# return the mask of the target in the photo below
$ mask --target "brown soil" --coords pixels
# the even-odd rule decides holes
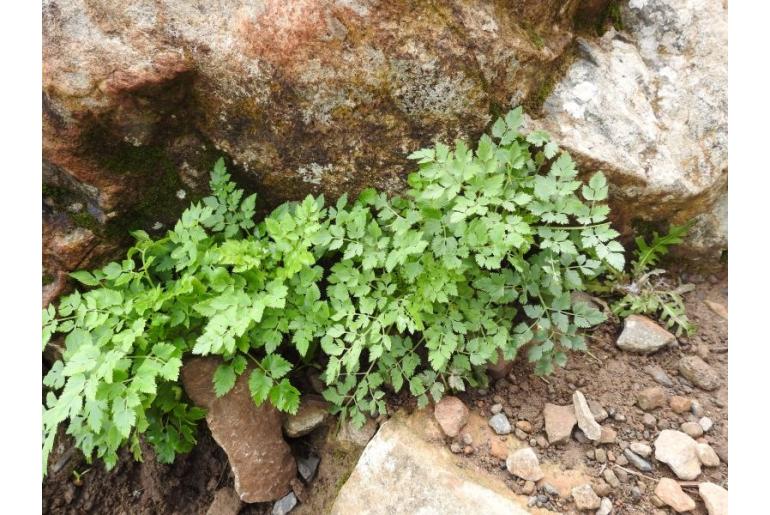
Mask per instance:
[[[601,447],[619,457],[622,453],[621,442],[641,441],[652,443],[660,430],[666,428],[678,429],[681,423],[691,419],[689,414],[677,415],[668,406],[651,411],[658,421],[656,428],[645,428],[642,423],[643,412],[635,405],[636,392],[658,384],[644,371],[645,365],[656,364],[663,368],[674,382],[674,387],[665,388],[668,395],[681,395],[700,402],[715,425],[703,438],[716,449],[723,462],[718,468],[704,468],[698,480],[711,481],[727,488],[727,437],[728,421],[727,398],[727,322],[705,306],[706,299],[727,305],[727,279],[702,280],[686,299],[689,316],[699,329],[692,338],[680,338],[678,348],[664,350],[650,356],[633,355],[618,350],[614,343],[622,327],[616,320],[606,323],[591,335],[590,354],[572,355],[567,366],[544,380],[531,374],[531,365],[520,359],[514,367],[515,382],[502,380],[485,391],[459,395],[478,416],[488,419],[492,403],[501,402],[511,421],[527,420],[533,426],[529,446],[538,435],[544,435],[542,410],[545,403],[570,404],[573,390],[580,389],[589,400],[597,400],[608,410],[613,409],[627,418],[622,422],[609,418],[601,424],[617,430],[618,442]],[[43,483],[43,514],[180,514],[205,513],[217,489],[233,484],[225,454],[212,439],[204,423],[200,425],[198,446],[188,455],[178,457],[173,465],[158,465],[148,448],[143,463],[135,463],[126,452],[113,471],[107,473],[99,462],[83,476],[80,486],[76,485],[73,470],[81,472],[89,467],[78,453],[70,452],[67,460],[67,438],[61,439],[50,460],[54,469]],[[296,456],[313,452],[321,456],[321,464],[314,480],[304,493],[305,501],[292,512],[300,515],[327,513],[338,491],[349,475],[361,450],[343,450],[334,443],[333,424],[291,444]],[[601,464],[585,455],[595,446],[572,439],[568,443],[537,449],[544,469],[553,469],[546,477],[556,484],[561,476],[567,485],[572,477],[589,477],[594,485],[599,485],[603,468],[612,467],[621,477],[623,471],[611,463]],[[651,514],[657,509],[652,503],[652,492],[659,477],[675,477],[667,466],[650,459],[654,470],[641,476],[630,464],[622,467],[632,472],[609,495],[614,505],[614,514]],[[702,391],[678,375],[677,364],[679,357],[698,351],[723,379],[723,386],[713,392]],[[490,446],[476,446],[473,453],[464,457],[468,465],[484,469],[501,478],[517,493],[522,493],[523,482],[517,482],[504,470],[504,462],[490,453]],[[565,499],[552,496],[544,507],[558,511],[573,511],[575,505]],[[254,504],[243,507],[241,515],[269,514],[270,504]],[[705,509],[697,494],[697,488],[684,487],[698,503],[695,514],[705,515]],[[393,409],[397,408],[406,399],[393,399]]]
[[[675,384],[670,388],[663,387],[668,396],[680,395],[700,402],[706,413],[714,422],[713,428],[701,438],[718,452],[723,462],[719,467],[704,468],[697,481],[710,481],[727,488],[728,394],[727,320],[717,316],[704,302],[708,300],[727,305],[727,280],[713,278],[700,284],[686,299],[688,315],[699,329],[691,338],[680,337],[678,348],[663,350],[648,357],[620,351],[614,344],[623,327],[617,320],[606,323],[591,334],[590,354],[572,355],[567,365],[544,380],[533,375],[525,360],[517,360],[512,373],[517,381],[500,380],[483,395],[475,391],[461,397],[473,411],[486,418],[491,417],[490,406],[496,402],[501,402],[511,421],[527,420],[533,427],[528,444],[536,448],[535,436],[545,435],[542,411],[545,403],[572,404],[571,394],[578,388],[588,399],[599,401],[606,410],[613,409],[627,418],[620,422],[610,417],[601,424],[617,430],[617,443],[601,447],[619,457],[623,452],[620,442],[628,443],[638,441],[652,444],[661,429],[678,429],[681,423],[696,419],[689,413],[678,415],[667,406],[650,411],[658,420],[656,428],[645,428],[641,421],[645,412],[635,405],[636,393],[647,387],[660,386],[644,369],[647,365],[660,365]],[[658,478],[667,477],[677,479],[666,465],[651,459],[653,472],[641,474],[630,464],[625,465],[627,479],[609,495],[614,505],[613,514],[651,514],[658,508],[650,502]],[[567,443],[536,450],[545,469],[552,465],[562,471],[546,476],[557,477],[562,474],[567,484],[571,473],[588,475],[594,485],[602,482],[601,474],[607,466],[619,473],[613,463],[602,464],[586,456],[586,452],[595,449],[594,445],[570,439]],[[677,364],[682,356],[696,353],[698,347],[705,359],[718,372],[724,384],[715,391],[707,392],[692,385],[679,374]],[[466,458],[507,482],[515,492],[520,493],[525,482],[514,480],[505,470],[503,461],[481,450]],[[574,509],[574,504],[553,498],[545,507],[561,512]],[[698,496],[697,485],[684,488],[698,504],[694,514],[705,515],[706,511]],[[633,488],[639,488],[642,496],[634,495]]]

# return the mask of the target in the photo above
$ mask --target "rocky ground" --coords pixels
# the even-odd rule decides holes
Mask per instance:
[[[688,312],[699,329],[694,336],[671,341],[656,328],[641,320],[628,325],[610,320],[591,334],[590,354],[573,355],[567,367],[544,379],[531,375],[531,367],[521,359],[508,370],[497,370],[489,389],[463,393],[420,411],[407,397],[390,399],[391,421],[380,420],[380,431],[372,441],[378,426],[374,420],[357,432],[322,414],[323,403],[309,401],[298,416],[284,421],[283,430],[297,464],[289,495],[275,503],[243,504],[233,488],[243,490],[248,478],[237,485],[226,456],[234,452],[216,433],[214,440],[205,424],[201,425],[198,447],[171,466],[156,464],[150,450],[144,463],[135,463],[126,455],[110,474],[97,465],[90,469],[76,453],[66,451],[66,438],[51,460],[54,466],[43,486],[44,513],[189,513],[230,514],[293,513],[297,514],[344,513],[356,508],[349,499],[365,499],[371,513],[387,512],[407,497],[454,503],[443,512],[460,511],[465,499],[448,485],[466,484],[475,502],[488,501],[490,513],[507,503],[530,513],[570,512],[663,514],[681,512],[713,515],[725,513],[719,504],[728,486],[727,279],[714,276],[698,282],[696,290],[687,295]],[[639,345],[654,347],[665,341],[665,347],[649,354],[640,353]],[[422,476],[404,482],[410,474]]]

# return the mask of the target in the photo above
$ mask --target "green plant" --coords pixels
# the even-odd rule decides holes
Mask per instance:
[[[665,270],[654,268],[668,252],[670,246],[680,244],[693,223],[688,223],[680,226],[672,225],[667,233],[661,236],[655,231],[650,244],[641,235],[635,239],[637,249],[628,274],[616,276],[612,289],[624,296],[611,304],[613,313],[625,317],[631,314],[647,314],[657,317],[670,329],[674,330],[677,336],[683,333],[690,335],[695,331],[695,327],[688,319],[682,295],[694,289],[692,284],[673,285],[665,278]]]
[[[448,392],[485,382],[484,366],[502,354],[511,360],[523,346],[540,375],[566,363],[566,351],[586,349],[580,330],[604,321],[604,315],[586,304],[572,301],[571,294],[610,268],[623,269],[623,250],[607,220],[607,182],[600,172],[583,185],[574,164],[543,132],[520,133],[522,114],[520,107],[497,121],[472,151],[464,142],[420,150],[408,156],[420,166],[410,177],[407,196],[390,198],[369,188],[352,203],[344,196],[327,209],[322,197],[284,204],[259,223],[254,222],[255,196],[243,197],[219,161],[211,174],[212,195],[189,207],[167,236],[155,241],[142,231],[133,232],[136,242],[123,261],[71,275],[91,290],[69,295],[43,312],[43,345],[56,332],[66,334],[64,354],[43,380],[49,389],[44,410],[44,467],[59,424],[69,420],[67,431],[90,460],[95,453],[109,468],[116,463],[118,448],[126,442],[140,460],[139,434],[144,433],[163,463],[194,445],[194,428],[204,411],[188,405],[177,380],[184,355],[217,355],[223,359],[212,380],[218,397],[230,390],[240,374],[249,372],[249,388],[257,405],[268,400],[281,411],[296,412],[300,392],[290,383],[296,365],[320,367],[332,410],[361,425],[366,414],[386,413],[385,392],[408,388],[422,406]]]

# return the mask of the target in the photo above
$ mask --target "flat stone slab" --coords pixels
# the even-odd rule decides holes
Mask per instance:
[[[550,512],[542,510],[532,511],[526,507],[527,498],[515,495],[501,480],[478,471],[460,468],[456,463],[456,459],[443,444],[426,441],[400,417],[396,416],[383,424],[364,450],[353,472],[341,489],[331,511],[332,515],[364,514],[369,515],[419,514],[464,515],[471,513],[518,515]]]

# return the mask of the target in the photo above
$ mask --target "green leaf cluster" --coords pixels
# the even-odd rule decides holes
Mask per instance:
[[[89,459],[95,456],[114,466],[120,446],[127,443],[140,459],[139,434],[144,434],[165,463],[194,445],[194,426],[204,413],[188,404],[177,379],[184,355],[219,355],[223,361],[214,374],[212,389],[218,397],[227,393],[241,374],[249,373],[248,386],[256,404],[267,401],[290,414],[298,409],[299,391],[290,383],[295,367],[319,367],[333,411],[362,424],[365,416],[386,413],[385,394],[406,389],[422,404],[485,382],[485,366],[502,355],[511,360],[524,348],[537,373],[546,374],[566,363],[568,351],[587,348],[581,330],[602,322],[605,315],[570,295],[609,270],[624,268],[623,249],[608,221],[607,180],[598,172],[584,185],[571,158],[542,132],[522,133],[520,107],[497,121],[472,150],[464,141],[420,150],[409,156],[420,168],[409,176],[407,195],[392,198],[369,188],[352,202],[345,196],[326,208],[322,197],[284,204],[259,223],[254,220],[255,196],[243,197],[219,160],[211,176],[212,195],[186,209],[173,229],[157,240],[138,230],[125,259],[97,270],[77,272],[71,275],[90,290],[71,294],[43,312],[43,344],[55,333],[64,333],[66,351],[43,380],[49,391],[44,408],[44,463],[61,422]]]

